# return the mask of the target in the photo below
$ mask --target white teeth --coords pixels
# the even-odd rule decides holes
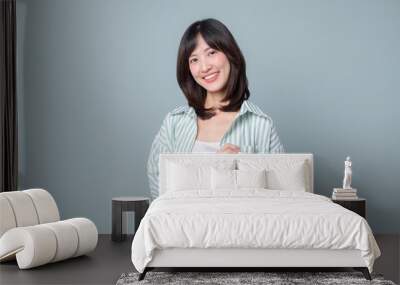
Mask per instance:
[[[217,74],[218,73],[213,73],[215,74],[212,74],[208,76],[207,76],[203,78],[207,80],[213,78],[217,75]]]

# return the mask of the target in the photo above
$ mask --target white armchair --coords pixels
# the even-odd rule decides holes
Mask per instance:
[[[42,189],[28,189],[30,190],[6,192],[0,193],[0,262],[16,259],[20,269],[26,269],[83,255],[95,249],[98,239],[98,234],[97,229],[94,223],[88,219],[84,218],[77,218],[60,221],[60,215],[56,204],[50,193]]]

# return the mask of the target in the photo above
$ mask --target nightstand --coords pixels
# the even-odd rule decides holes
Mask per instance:
[[[122,241],[126,239],[126,234],[124,233],[126,230],[126,221],[123,212],[128,212],[133,211],[135,214],[135,231],[136,231],[149,206],[150,199],[146,197],[113,197],[112,200],[112,241]]]
[[[332,199],[333,202],[338,204],[347,209],[352,211],[356,213],[364,218],[366,218],[366,199],[362,198],[356,198],[358,199],[350,200],[340,200]]]

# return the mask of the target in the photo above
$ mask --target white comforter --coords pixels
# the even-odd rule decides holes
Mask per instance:
[[[304,192],[251,189],[237,191],[212,193],[204,191],[184,191],[167,193],[154,200],[142,221],[137,231],[132,244],[132,261],[136,269],[141,273],[152,258],[154,249],[173,248],[272,248],[359,249],[367,267],[372,272],[374,260],[380,255],[380,251],[373,236],[370,228],[366,220],[354,213],[339,206],[323,196]]]

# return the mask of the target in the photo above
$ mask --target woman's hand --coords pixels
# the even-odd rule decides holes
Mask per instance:
[[[216,152],[219,153],[224,153],[231,154],[235,154],[240,152],[240,147],[237,146],[232,144],[227,143],[226,145],[225,143],[221,149]]]

